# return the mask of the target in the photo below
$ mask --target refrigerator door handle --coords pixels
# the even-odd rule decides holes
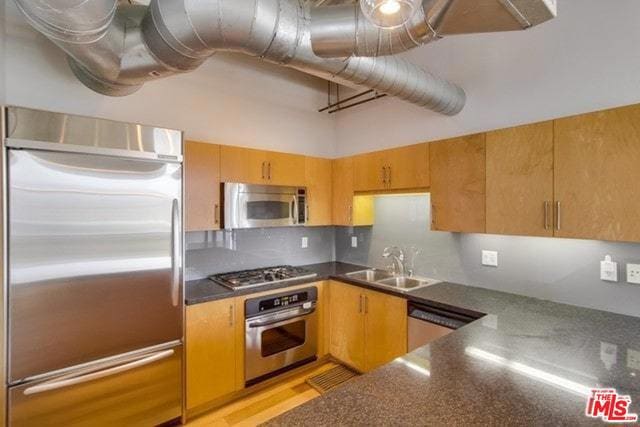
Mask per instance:
[[[171,291],[172,303],[174,307],[178,305],[180,283],[179,265],[180,249],[179,230],[177,230],[179,222],[179,201],[174,198],[172,206],[171,238],[171,243],[172,251],[171,256],[172,280]]]
[[[76,376],[68,376],[46,382],[26,388],[23,393],[25,395],[31,395],[67,387],[114,375],[146,365],[171,356],[174,354],[174,349],[161,351],[131,362],[88,374]]]

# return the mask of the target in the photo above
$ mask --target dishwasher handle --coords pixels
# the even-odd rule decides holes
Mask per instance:
[[[408,304],[408,317],[431,323],[451,329],[458,329],[475,320],[476,319],[469,316],[440,309],[411,303]]]

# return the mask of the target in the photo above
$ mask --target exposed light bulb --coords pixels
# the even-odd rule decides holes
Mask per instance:
[[[359,0],[361,9],[367,20],[373,24],[381,28],[395,28],[401,26],[414,16],[415,12],[422,7],[423,0]]]
[[[379,9],[381,13],[385,14],[386,15],[392,15],[398,13],[400,10],[401,6],[399,2],[395,0],[388,0],[381,5]]]

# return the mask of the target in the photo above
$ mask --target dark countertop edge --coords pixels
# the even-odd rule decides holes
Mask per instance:
[[[483,317],[486,313],[477,312],[463,307],[455,306],[423,298],[410,292],[403,292],[382,286],[377,286],[371,283],[350,278],[345,274],[349,272],[363,270],[371,268],[366,266],[337,262],[324,263],[299,266],[316,272],[317,276],[310,278],[233,291],[208,279],[200,279],[187,282],[186,286],[197,286],[198,282],[204,281],[209,286],[216,287],[216,292],[200,297],[184,298],[187,306],[241,296],[245,296],[273,290],[278,290],[322,281],[333,280],[405,299],[409,301],[464,314],[477,319]],[[446,284],[449,282],[441,282],[438,284]]]

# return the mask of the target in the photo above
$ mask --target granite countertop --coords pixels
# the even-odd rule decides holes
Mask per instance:
[[[344,273],[366,268],[338,262],[305,266],[319,273],[312,281],[334,279],[402,296],[412,301],[487,315],[449,335],[418,349],[282,415],[266,424],[272,426],[328,426],[339,425],[360,426],[383,425],[570,425],[603,424],[600,420],[587,418],[584,414],[591,387],[614,388],[632,398],[631,412],[640,414],[640,367],[633,360],[640,360],[640,318],[621,315],[452,283],[441,283],[407,293],[399,293],[349,279]],[[187,304],[239,295],[209,281],[187,283]],[[296,284],[288,283],[272,289]]]
[[[300,266],[316,273],[316,277],[305,279],[267,285],[256,288],[251,288],[240,290],[232,290],[205,278],[186,282],[185,291],[185,301],[187,305],[191,305],[211,301],[272,290],[285,288],[298,285],[342,277],[345,274],[352,271],[356,271],[368,268],[364,266],[335,262],[324,263]]]

